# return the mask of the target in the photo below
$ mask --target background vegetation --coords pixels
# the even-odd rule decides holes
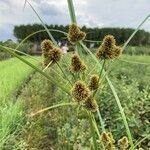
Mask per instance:
[[[129,37],[133,32],[135,30],[131,28],[89,28],[85,26],[84,25],[81,29],[81,30],[86,32],[87,34],[87,35],[86,39],[91,40],[98,41],[94,46],[96,47],[99,45],[99,40],[104,38],[105,35],[110,34],[114,35],[114,37],[116,37],[117,44],[122,45]],[[18,41],[22,40],[30,34],[37,31],[42,30],[43,30],[43,26],[39,24],[34,24],[32,25],[23,25],[15,26],[14,30],[14,34]],[[143,30],[139,30],[130,42],[129,45],[136,46],[146,45],[150,45],[150,33]],[[41,33],[37,34],[30,38],[28,40],[32,42],[36,42],[39,43],[40,41],[48,38],[48,36],[46,32]],[[66,32],[68,31],[68,24],[67,26],[59,25],[47,25],[47,28],[50,29],[54,29]],[[61,40],[66,39],[62,33],[56,32],[52,34],[54,38],[57,41]]]

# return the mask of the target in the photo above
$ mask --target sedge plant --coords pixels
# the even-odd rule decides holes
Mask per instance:
[[[68,103],[63,103],[57,104],[53,106],[48,107],[31,114],[32,117],[38,114],[55,108],[75,105],[78,111],[83,110],[87,113],[90,126],[92,141],[92,149],[96,150],[99,149],[106,149],[111,150],[116,149],[115,141],[111,132],[109,132],[105,129],[105,125],[104,120],[101,115],[100,107],[97,102],[95,94],[99,92],[99,89],[101,85],[101,79],[104,77],[107,81],[113,94],[119,109],[126,131],[127,136],[122,137],[118,142],[119,147],[124,150],[129,148],[133,150],[135,149],[134,143],[128,124],[126,117],[119,98],[113,85],[105,71],[105,66],[108,61],[117,59],[122,53],[125,48],[135,34],[142,25],[149,17],[148,15],[127,41],[123,47],[119,47],[116,43],[115,38],[111,35],[105,36],[102,42],[94,55],[86,46],[83,42],[86,38],[86,33],[82,31],[78,25],[72,0],[67,0],[71,21],[68,32],[69,33],[63,33],[67,36],[68,40],[75,50],[71,56],[69,54],[70,62],[65,60],[61,48],[59,48],[49,29],[48,29],[39,15],[30,3],[26,1],[31,7],[41,22],[45,30],[38,31],[30,35],[21,42],[23,42],[31,36],[37,33],[46,31],[48,34],[50,39],[45,39],[41,44],[42,53],[43,61],[43,70],[40,69],[32,64],[22,57],[15,53],[15,49],[13,49],[0,45],[0,49],[11,54],[16,57],[29,66],[38,72],[43,76],[49,81],[57,86],[61,90],[65,92],[69,99]],[[85,77],[89,74],[87,70],[91,70],[88,67],[88,63],[84,59],[82,51],[88,52],[90,56],[99,68],[99,70],[97,70],[97,74],[92,74],[88,83]],[[51,67],[56,66],[61,70],[61,76],[64,82],[64,83],[58,81],[50,75],[45,72],[45,70],[53,68]],[[101,130],[98,126],[99,123],[95,120],[95,116],[96,112],[98,114]],[[65,67],[61,62],[65,62]],[[96,142],[100,140],[100,144]]]

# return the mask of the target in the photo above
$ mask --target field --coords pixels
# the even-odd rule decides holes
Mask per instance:
[[[56,24],[55,16],[63,18],[59,20],[59,25],[50,24],[45,22],[38,12],[42,13],[47,12],[44,7],[38,7],[38,5],[43,5],[46,1],[44,3],[40,1],[35,2],[33,6],[31,1],[25,0],[23,8],[30,7],[40,22],[40,24],[22,25],[18,22],[17,26],[11,22],[14,27],[13,33],[16,38],[17,42],[15,42],[10,39],[6,41],[0,41],[0,133],[0,150],[150,150],[150,84],[149,80],[150,74],[150,33],[142,29],[145,22],[150,18],[150,14],[144,17],[134,28],[124,28],[123,23],[123,19],[121,22],[115,15],[122,15],[112,8],[112,14],[118,21],[111,18],[113,17],[104,18],[107,9],[104,9],[104,14],[100,13],[101,17],[93,22],[94,16],[86,17],[83,13],[77,12],[79,19],[76,16],[73,0],[67,0],[68,7],[71,23],[66,25],[62,25],[67,13],[62,13],[58,15],[55,9],[51,9],[54,13],[50,20]],[[51,3],[47,3],[46,9],[52,4],[52,8],[56,5],[59,9],[57,2],[52,1]],[[128,16],[125,20],[124,25],[130,25],[134,27],[135,23],[130,24],[126,19],[130,19]],[[84,6],[87,11],[89,2],[83,2]],[[83,21],[87,22],[89,26],[80,26]],[[98,22],[104,24],[104,28],[98,26]],[[60,5],[67,7],[64,0]],[[40,53],[41,57],[34,57]],[[30,21],[32,16],[28,15]],[[19,2],[14,1],[14,5]],[[24,17],[24,22],[28,18]],[[95,27],[91,28],[92,23]],[[44,17],[50,17],[46,14]],[[108,24],[112,26],[107,28]],[[99,3],[95,1],[93,4]],[[147,4],[143,2],[139,4]],[[13,13],[17,16],[18,13]],[[101,20],[102,18],[106,21]]]
[[[90,141],[90,132],[88,123],[86,119],[86,115],[82,111],[77,115],[76,108],[73,106],[56,109],[39,114],[33,117],[28,116],[41,109],[63,102],[67,102],[67,95],[62,91],[58,89],[56,85],[48,82],[45,77],[43,77],[38,73],[33,74],[28,81],[29,75],[34,71],[15,58],[7,60],[0,63],[1,73],[0,75],[1,79],[1,91],[0,95],[2,100],[1,103],[1,131],[0,138],[2,147],[7,150],[16,149],[20,150],[27,149],[32,149],[32,148],[41,150],[56,149],[60,149],[61,146],[63,150],[80,147],[82,149],[88,149]],[[147,149],[148,137],[150,133],[149,126],[149,103],[150,94],[149,96],[150,87],[148,81],[150,73],[150,56],[136,56],[124,55],[114,62],[109,62],[111,69],[108,68],[110,77],[116,89],[126,114],[132,134],[136,140],[146,139],[139,144],[144,148]],[[96,95],[96,98],[100,107],[102,117],[105,118],[105,128],[112,132],[115,139],[118,139],[125,135],[125,129],[120,117],[118,108],[107,84],[101,87],[103,91]],[[61,82],[59,76],[56,76],[55,71],[60,74],[62,74],[57,66],[52,66],[52,69],[47,70],[46,72]],[[94,68],[93,72],[96,72],[97,68],[92,62],[88,68]],[[84,55],[86,62],[88,62],[91,58],[87,55]],[[69,60],[70,55],[66,56],[65,55],[63,60]],[[26,59],[37,65],[34,60]],[[65,62],[60,62],[63,67]],[[97,127],[101,130],[100,126]],[[98,123],[97,115],[96,119]]]
[[[0,121],[1,119],[0,126],[0,148],[1,150],[5,142],[9,139],[13,138],[13,136],[19,127],[21,122],[24,120],[22,112],[22,103],[21,101],[17,101],[17,99],[19,92],[22,88],[24,83],[33,71],[31,68],[21,62],[16,58],[13,58],[8,60],[0,62],[0,79],[1,77],[0,84]],[[26,60],[28,60],[34,64],[36,65],[38,63],[32,60],[33,59],[26,58]]]

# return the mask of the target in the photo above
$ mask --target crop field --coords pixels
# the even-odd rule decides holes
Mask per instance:
[[[16,100],[17,96],[17,91],[18,93],[20,89],[21,90],[22,85],[27,79],[32,72],[34,70],[28,66],[19,61],[17,58],[13,58],[8,60],[2,61],[0,63],[0,108],[0,150],[8,138],[12,138],[14,133],[19,126],[19,124],[23,121],[22,114],[22,106],[21,102]],[[27,58],[26,59],[36,65],[38,63],[31,59]]]

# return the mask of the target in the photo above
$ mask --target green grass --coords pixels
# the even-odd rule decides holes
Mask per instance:
[[[8,139],[9,141],[9,138],[12,138],[15,133],[15,132],[19,126],[21,121],[23,120],[22,115],[22,104],[20,101],[16,101],[17,92],[22,86],[22,85],[28,77],[29,75],[33,70],[28,66],[20,61],[16,58],[11,58],[11,59],[3,61],[0,62],[0,107],[0,150]],[[36,65],[37,65],[37,62],[34,61],[30,58],[25,58],[29,61]]]
[[[129,55],[123,55],[118,59],[121,59],[131,62],[131,63],[134,62],[138,63],[139,61],[139,65],[141,63],[145,64],[144,63],[146,64],[147,62],[149,65],[150,61],[150,56],[146,55],[131,55],[133,56]]]
[[[125,54],[136,55],[150,55],[150,46],[128,46],[125,50],[124,54],[125,52]]]

